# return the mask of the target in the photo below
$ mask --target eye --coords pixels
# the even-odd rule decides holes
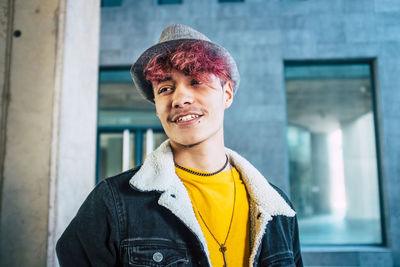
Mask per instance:
[[[191,81],[191,86],[198,85],[202,84],[201,83],[200,81],[193,79]]]
[[[158,89],[158,94],[162,94],[171,90],[172,90],[172,88],[168,86],[164,86]]]

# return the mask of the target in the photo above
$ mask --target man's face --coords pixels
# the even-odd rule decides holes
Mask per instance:
[[[221,86],[221,80],[214,75],[210,73],[208,82],[202,83],[190,76],[188,76],[177,70],[172,70],[171,75],[168,79],[159,83],[153,83],[154,97],[157,114],[172,145],[192,146],[203,142],[221,139],[223,142],[223,126],[224,110],[231,105],[233,96],[233,91],[230,81]]]

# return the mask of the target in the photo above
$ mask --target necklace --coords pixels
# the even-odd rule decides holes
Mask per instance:
[[[231,228],[233,220],[235,208],[236,196],[236,185],[235,180],[233,174],[233,169],[231,169],[231,175],[233,179],[234,187],[234,197],[232,213],[228,230],[227,234],[223,243],[220,243],[210,229],[203,218],[199,210],[198,212],[199,216],[209,232],[213,238],[220,247],[219,250],[222,254],[224,262],[224,263],[223,267],[227,267],[227,264],[225,252],[227,251],[227,246],[225,245],[227,241]]]
[[[198,211],[199,216],[202,221],[213,238],[219,246],[219,250],[222,254],[224,262],[224,263],[223,267],[227,267],[227,264],[225,252],[227,251],[227,247],[226,244],[231,228],[234,216],[235,207],[236,199],[236,185],[233,173],[233,167],[231,170],[231,175],[233,180],[234,186],[234,199],[233,204],[232,213],[231,217],[227,234],[223,243],[220,243],[208,226],[205,221],[199,210]],[[226,156],[226,161],[223,167],[217,171],[212,173],[200,173],[186,168],[181,166],[176,163],[175,164],[176,167],[192,174],[200,176],[211,176],[220,173],[227,165],[229,161],[227,154]]]
[[[211,176],[215,175],[219,173],[226,168],[226,167],[228,163],[228,157],[226,154],[226,159],[225,163],[222,168],[214,172],[210,173],[202,173],[191,170],[179,165],[176,163],[175,162],[175,166],[179,168],[180,169],[195,175],[202,176]]]

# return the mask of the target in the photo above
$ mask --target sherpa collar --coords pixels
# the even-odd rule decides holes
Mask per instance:
[[[130,185],[141,191],[158,191],[162,193],[158,201],[159,204],[169,209],[189,227],[197,236],[203,245],[206,253],[209,256],[207,244],[200,226],[197,221],[192,207],[190,198],[183,184],[175,172],[173,154],[168,140],[163,143],[157,149],[147,156],[146,160],[138,171],[130,180]],[[281,215],[292,217],[296,214],[281,196],[267,181],[259,171],[245,159],[235,152],[226,147],[226,152],[231,162],[238,170],[249,194],[250,198],[250,216],[252,223],[253,232],[251,236],[252,243],[251,248],[250,266],[252,266],[257,249],[260,243],[268,221],[272,219],[272,216]],[[261,218],[256,223],[254,217]]]
[[[275,189],[271,186],[260,172],[250,163],[233,150],[226,148],[226,153],[231,160],[231,164],[235,166],[239,172],[245,184],[251,199],[264,209],[270,216],[280,215],[284,215],[292,217],[295,213]],[[148,155],[143,165],[130,181],[130,184],[141,191],[158,191],[163,192],[169,190],[171,185],[176,185],[180,180],[176,174],[174,164],[172,151],[168,140],[158,146],[160,147]]]

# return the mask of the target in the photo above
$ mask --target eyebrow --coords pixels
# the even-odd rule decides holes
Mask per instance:
[[[157,81],[157,83],[161,83],[166,81],[170,81],[173,79],[171,78],[173,77],[169,76],[165,78]]]

